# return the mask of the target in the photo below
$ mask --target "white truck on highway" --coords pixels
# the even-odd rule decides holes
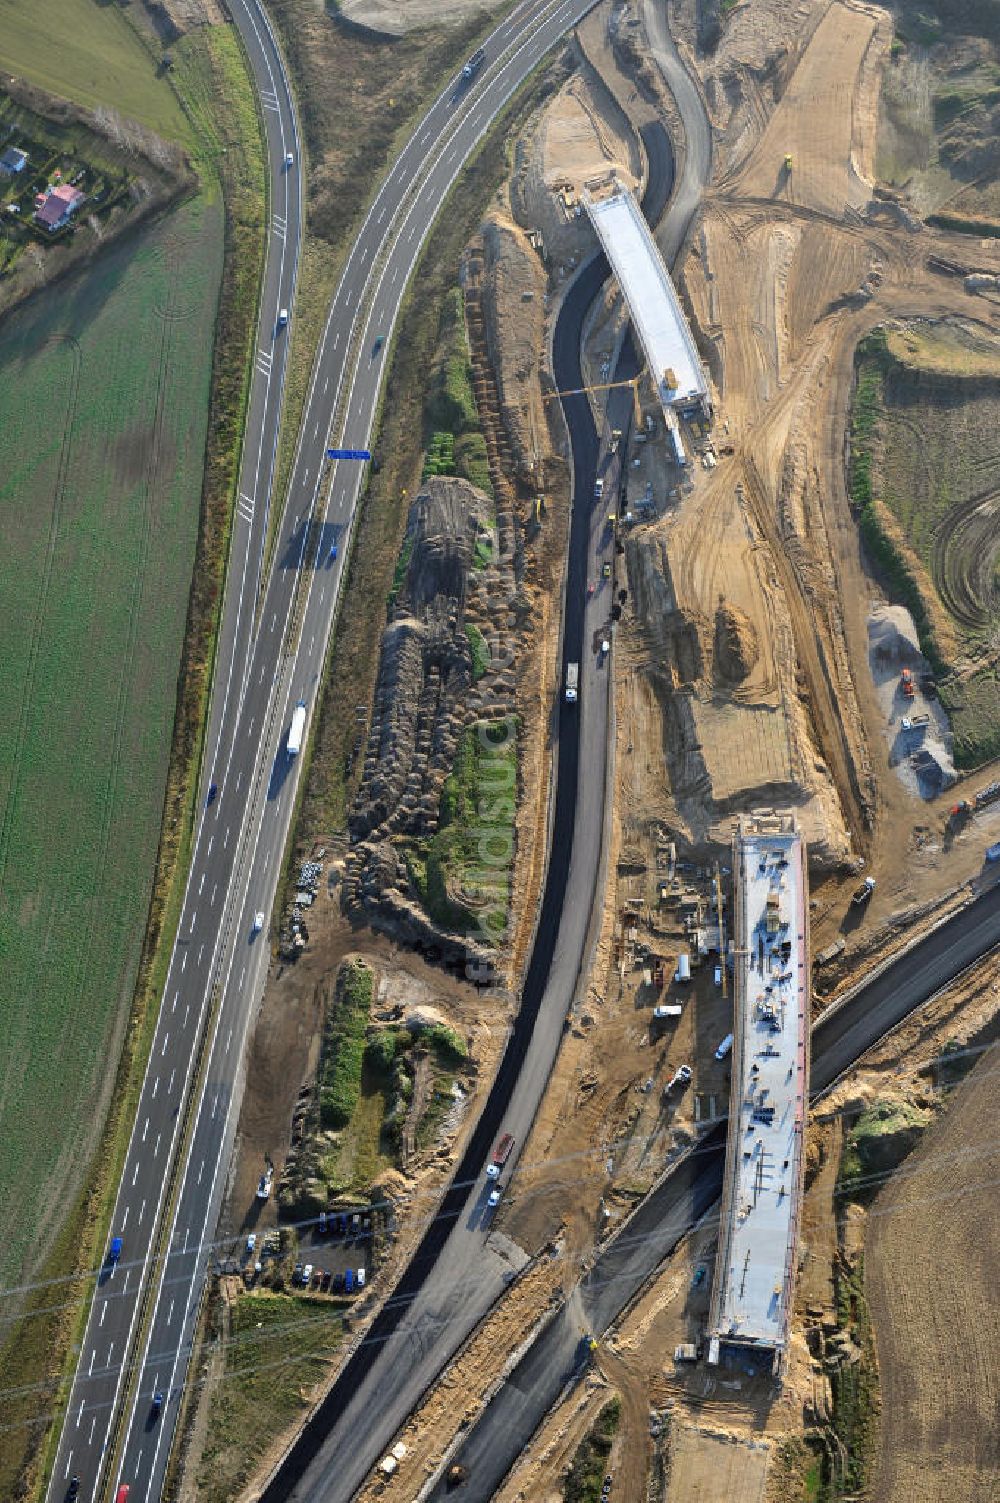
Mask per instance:
[[[287,751],[289,756],[295,756],[299,754],[303,744],[306,721],[306,707],[305,700],[300,700],[293,713],[287,743]]]
[[[572,703],[577,701],[579,681],[579,665],[575,662],[567,663],[565,686],[565,701]]]

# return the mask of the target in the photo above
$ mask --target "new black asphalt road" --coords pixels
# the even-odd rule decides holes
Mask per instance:
[[[536,64],[593,3],[523,3],[487,41],[485,64],[470,84],[453,79],[417,127],[370,206],[335,295],[317,355],[271,570],[261,593],[260,565],[269,504],[284,346],[294,325],[293,279],[299,222],[298,142],[288,86],[273,35],[256,0],[238,0],[232,11],[248,48],[268,127],[272,217],[254,396],[241,471],[239,510],[213,694],[203,806],[180,924],[110,1231],[124,1240],[121,1261],[95,1274],[95,1290],[66,1411],[48,1496],[57,1501],[79,1475],[81,1499],[107,1498],[125,1483],[132,1503],[160,1497],[238,1114],[246,1040],[263,991],[268,955],[266,933],[256,933],[255,915],[270,915],[302,764],[284,750],[294,705],[314,706],[363,482],[360,465],[327,460],[326,447],[368,448],[384,362],[402,294],[434,220],[469,154]],[[151,1408],[155,1392],[165,1397],[159,1414]]]
[[[727,1132],[721,1123],[668,1172],[600,1256],[518,1363],[451,1459],[467,1468],[469,1480],[454,1494],[441,1482],[430,1492],[429,1501],[452,1495],[463,1503],[487,1503],[565,1387],[581,1375],[588,1361],[580,1339],[583,1332],[605,1333],[683,1237],[720,1198]],[[988,890],[817,1023],[812,1038],[811,1090],[814,1098],[828,1089],[862,1054],[967,967],[1000,945],[1000,885]]]

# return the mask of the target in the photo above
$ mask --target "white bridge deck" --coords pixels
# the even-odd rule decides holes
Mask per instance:
[[[581,198],[622,291],[660,400],[666,406],[688,410],[708,406],[708,385],[695,343],[666,267],[632,192],[619,186],[610,194],[597,199],[585,191]]]
[[[771,1350],[776,1371],[782,1364],[792,1303],[803,1170],[803,1129],[806,1106],[809,985],[808,914],[803,844],[791,816],[754,816],[742,820],[734,842],[735,1014],[730,1113],[722,1216],[709,1328],[714,1358],[722,1345],[751,1346]]]

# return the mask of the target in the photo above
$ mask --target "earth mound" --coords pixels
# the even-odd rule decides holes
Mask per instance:
[[[715,617],[714,654],[715,678],[725,683],[736,684],[743,682],[753,670],[759,658],[759,644],[755,628],[745,613],[720,597]]]

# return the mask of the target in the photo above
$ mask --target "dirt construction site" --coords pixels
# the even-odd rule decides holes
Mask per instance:
[[[928,226],[879,184],[877,155],[883,80],[894,53],[889,13],[851,0],[748,0],[732,9],[713,52],[700,50],[697,0],[676,0],[669,22],[712,124],[713,173],[673,273],[712,384],[713,424],[686,433],[691,463],[672,464],[656,396],[639,380],[619,550],[625,599],[614,639],[614,780],[603,923],[534,1130],[496,1223],[529,1263],[409,1421],[394,1479],[374,1478],[360,1497],[415,1496],[504,1365],[672,1160],[728,1108],[729,1069],[715,1048],[731,1027],[731,999],[719,950],[734,816],[760,806],[795,812],[810,855],[812,952],[832,959],[815,977],[815,1008],[984,882],[983,844],[1000,838],[1000,805],[961,827],[948,819],[956,791],[900,775],[890,748],[894,675],[872,673],[872,624],[898,608],[864,553],[844,474],[858,343],[876,327],[964,320],[980,343],[1000,348],[997,304],[938,268],[970,261],[955,234]],[[959,1159],[969,1186],[989,1183],[990,1145],[965,1163],[962,1144],[989,1131],[992,1025],[998,1001],[995,965],[963,981],[885,1043],[813,1113],[791,1357],[782,1389],[673,1362],[674,1349],[704,1334],[717,1229],[710,1212],[600,1345],[589,1374],[545,1422],[496,1497],[504,1503],[556,1503],[610,1396],[619,1400],[617,1428],[601,1463],[619,1497],[685,1503],[768,1503],[807,1496],[821,1469],[832,1500],[858,1482],[844,1456],[870,1454],[882,1391],[881,1463],[868,1477],[881,1503],[950,1496],[971,1503],[996,1481],[992,1266],[981,1235],[974,1288],[948,1277],[922,1209]],[[608,175],[641,192],[644,125],[665,120],[683,163],[684,130],[649,41],[647,4],[603,1],[567,45],[567,79],[512,142],[509,174],[466,261],[465,311],[496,499],[493,513],[453,488],[449,505],[495,553],[474,588],[441,589],[436,624],[463,653],[462,608],[477,633],[496,617],[530,667],[501,672],[505,712],[521,717],[519,803],[508,979],[517,985],[541,883],[550,753],[545,709],[558,690],[559,609],[566,531],[563,441],[547,402],[547,349],[562,290],[597,245],[580,201],[586,183]],[[325,988],[346,956],[362,955],[375,971],[379,1027],[419,1007],[461,1037],[469,1055],[435,1135],[424,1138],[411,1101],[405,1163],[380,1149],[368,1184],[391,1202],[396,1231],[355,1323],[359,1331],[399,1272],[483,1102],[505,1042],[508,1014],[482,1015],[476,990],[437,963],[455,939],[400,897],[408,875],[399,841],[371,845],[364,903],[345,835],[331,830],[303,957],[273,970],[250,1065],[223,1233],[239,1243],[262,1163],[283,1174],[299,1099],[316,1085]],[[844,1196],[840,1158],[880,1111],[916,1167],[878,1197]],[[584,359],[598,419],[607,399],[601,388],[626,325],[623,297],[611,283],[586,323]],[[976,1066],[946,1115],[935,1059],[955,1047]],[[406,634],[422,588],[410,562],[382,648]],[[398,30],[408,6],[350,6],[354,24]],[[949,1201],[948,1259],[953,1267],[976,1238]],[[975,240],[977,273],[1000,275],[1000,243]],[[973,1462],[957,1455],[973,1389],[977,1448]],[[461,551],[452,539],[430,541],[442,576]],[[864,910],[850,903],[862,869],[876,884]],[[393,756],[413,738],[391,705]],[[692,1068],[691,1088],[672,1096],[668,1086],[681,1062]],[[374,805],[383,785],[362,779],[356,810]],[[945,1363],[955,1399],[941,1404],[933,1374]],[[414,667],[413,701],[426,713],[427,685]],[[966,781],[969,794],[997,775],[982,765]],[[546,513],[529,499],[541,479],[551,499]],[[465,705],[447,707],[453,746]],[[684,1004],[660,1024],[653,1004]],[[393,763],[400,790],[413,767]]]

